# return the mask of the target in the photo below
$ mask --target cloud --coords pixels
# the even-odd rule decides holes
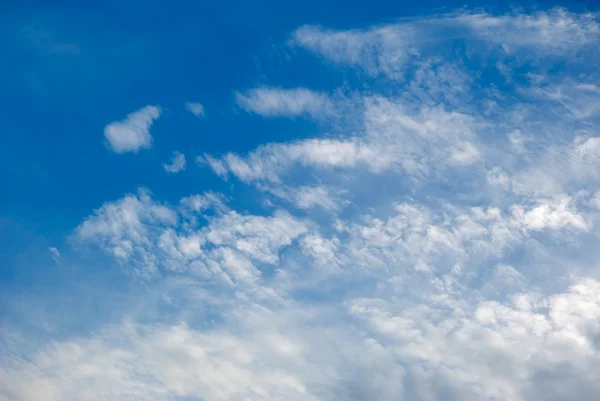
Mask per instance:
[[[111,254],[120,261],[125,262],[134,259],[138,260],[143,268],[139,271],[144,275],[150,275],[156,272],[159,261],[149,248],[151,244],[149,237],[151,233],[158,233],[163,225],[172,226],[176,224],[178,217],[175,211],[165,206],[153,202],[148,192],[141,190],[138,195],[129,194],[115,203],[107,203],[97,210],[80,225],[75,229],[74,240],[83,243],[90,243],[98,246]]]
[[[517,53],[528,58],[533,54],[556,57],[562,56],[586,46],[593,46],[600,36],[600,25],[597,14],[591,13],[576,14],[560,8],[556,8],[546,11],[540,11],[533,14],[518,13],[498,16],[480,12],[462,13],[452,13],[420,18],[402,19],[395,23],[385,24],[362,29],[342,30],[333,30],[313,25],[306,25],[299,28],[291,34],[290,45],[298,46],[319,55],[333,64],[358,68],[368,75],[374,77],[379,76],[394,80],[403,80],[411,71],[412,64],[428,57],[438,57],[448,49],[431,45],[440,42],[440,38],[446,36],[448,44],[453,44],[458,37],[468,45],[476,46],[482,41],[487,44],[499,45],[509,54]]]
[[[367,97],[361,110],[363,126],[356,130],[361,133],[357,136],[337,139],[310,139],[289,143],[263,145],[244,157],[230,152],[219,159],[209,156],[204,158],[212,169],[219,175],[224,176],[229,173],[246,182],[261,180],[276,182],[296,165],[321,169],[342,168],[364,168],[375,173],[392,170],[404,170],[416,176],[430,175],[431,170],[445,166],[449,168],[472,165],[478,161],[481,155],[475,144],[475,123],[469,115],[453,112],[448,112],[439,107],[423,107],[416,111],[410,110],[407,103],[400,99],[388,99],[381,97]],[[424,165],[423,160],[429,161]]]
[[[502,44],[506,50],[525,48],[546,52],[569,52],[581,47],[594,43],[600,36],[600,25],[596,15],[590,13],[576,14],[563,9],[557,8],[547,11],[541,11],[531,15],[523,14],[499,16],[493,16],[485,14],[476,14],[457,17],[457,21],[464,24],[475,32],[479,36],[491,42]]]
[[[578,399],[591,400],[597,388],[596,384],[587,380],[584,373],[585,367],[598,364],[598,356],[593,344],[598,327],[594,322],[600,310],[597,297],[593,294],[598,285],[597,281],[583,280],[573,284],[566,292],[543,297],[533,293],[520,293],[505,304],[493,301],[481,301],[472,309],[464,305],[451,308],[462,317],[437,317],[440,310],[434,307],[403,308],[399,305],[380,299],[360,299],[350,305],[350,311],[367,324],[378,340],[389,344],[388,349],[398,358],[406,361],[412,394],[420,399],[436,399],[443,395],[475,400],[488,398],[507,399],[542,399],[567,400],[574,395],[562,387],[579,388]],[[492,367],[493,361],[500,360],[502,364]],[[417,313],[425,318],[416,318]]]
[[[170,164],[163,163],[162,165],[166,172],[171,173],[177,173],[181,171],[185,170],[186,164],[185,158],[184,154],[174,151]]]
[[[119,262],[134,265],[133,271],[145,277],[151,277],[161,269],[184,271],[192,269],[198,274],[232,283],[236,280],[246,282],[254,281],[261,274],[254,263],[276,264],[279,260],[278,253],[280,249],[290,245],[293,240],[308,230],[307,224],[280,210],[271,217],[241,215],[225,207],[221,198],[211,193],[186,197],[181,200],[179,210],[154,202],[147,191],[141,189],[138,195],[128,195],[118,201],[107,203],[97,210],[76,228],[74,239],[77,243],[94,245],[112,254]],[[190,218],[190,212],[202,213],[212,209],[220,213],[208,219],[209,224],[200,228],[198,218]]]
[[[207,158],[212,169],[221,175],[231,173],[243,181],[249,181],[265,179],[275,182],[279,181],[279,174],[296,164],[312,167],[352,167],[360,163],[372,164],[375,169],[378,164],[377,151],[354,141],[326,140],[311,139],[288,144],[272,144],[261,147],[244,158],[232,153],[227,154],[221,159]],[[387,166],[387,161],[381,161],[381,167]]]
[[[205,115],[205,111],[204,107],[201,103],[197,103],[187,102],[185,105],[187,110],[189,111],[197,117],[201,117]]]
[[[411,43],[414,39],[414,33],[410,27],[399,24],[379,27],[367,30],[335,31],[309,25],[298,28],[292,35],[292,44],[303,47],[318,54],[335,63],[359,67],[364,70],[367,74],[375,76],[381,74],[394,79],[401,79],[403,75],[403,67],[411,48]]]
[[[244,93],[235,92],[236,101],[239,106],[246,111],[254,113],[266,117],[295,117],[304,115],[315,118],[332,113],[332,103],[326,95],[303,88],[287,89],[265,87],[252,89]]]
[[[141,397],[148,400],[187,398],[211,401],[246,398],[267,400],[285,397],[292,400],[334,399],[342,392],[348,391],[350,400],[363,399],[355,392],[360,389],[365,395],[376,396],[380,399],[393,399],[394,392],[401,388],[402,368],[398,367],[379,345],[368,341],[352,344],[355,335],[334,330],[325,334],[316,327],[305,326],[312,315],[292,307],[285,308],[285,314],[275,314],[256,305],[249,305],[246,313],[232,312],[227,324],[238,325],[241,331],[236,333],[195,329],[186,324],[150,326],[127,322],[107,328],[90,339],[78,338],[51,347],[28,363],[14,361],[0,378],[0,382],[7,393],[22,395],[24,400],[36,399],[55,400],[133,399]],[[373,365],[368,371],[345,370],[344,365]],[[355,385],[357,389],[347,390],[348,385]]]
[[[513,211],[515,217],[522,221],[527,228],[534,230],[540,230],[546,228],[557,228],[570,227],[581,230],[587,230],[588,226],[584,218],[577,214],[575,210],[570,210],[569,205],[571,200],[567,198],[542,204],[526,212],[520,207],[516,207]]]
[[[327,187],[323,186],[303,186],[288,191],[288,193],[278,194],[280,197],[289,199],[298,207],[302,209],[309,209],[319,207],[329,211],[338,212],[347,202],[331,193]]]
[[[211,208],[214,208],[221,211],[224,211],[228,209],[225,204],[225,200],[223,196],[219,194],[209,192],[201,195],[191,195],[187,197],[181,199],[180,204],[191,211],[198,213],[203,212]]]
[[[136,152],[140,149],[151,147],[152,139],[149,130],[152,124],[160,115],[161,111],[158,107],[152,106],[146,106],[128,115],[125,120],[108,124],[104,130],[104,134],[112,150],[117,153]]]
[[[102,204],[73,229],[70,244],[81,258],[81,282],[66,274],[60,281],[84,289],[100,287],[91,260],[100,264],[114,295],[94,298],[93,307],[81,307],[91,295],[73,296],[60,285],[56,298],[73,297],[70,307],[47,308],[72,317],[55,331],[43,330],[40,308],[21,308],[31,323],[14,325],[11,320],[0,328],[0,399],[39,400],[276,400],[463,400],[542,401],[595,400],[600,389],[600,281],[597,244],[600,215],[598,115],[594,101],[598,86],[595,15],[552,11],[503,15],[463,12],[400,20],[390,24],[346,30],[304,25],[291,34],[293,44],[326,59],[331,69],[321,75],[312,64],[301,89],[257,88],[236,94],[240,108],[265,117],[308,117],[318,120],[319,134],[201,156],[196,161],[227,181],[200,193],[154,195],[143,189]],[[297,51],[286,60],[294,67],[313,62]],[[342,81],[344,87],[313,90]],[[8,295],[7,309],[19,303]]]
[[[520,92],[537,102],[543,102],[548,104],[548,106],[556,108],[562,112],[566,112],[572,115],[575,119],[582,120],[589,120],[600,115],[600,101],[598,101],[599,87],[595,85],[582,82],[573,81],[569,79],[556,82],[549,81],[544,76],[533,79],[530,87],[522,88]]]
[[[48,250],[50,253],[54,262],[58,263],[62,262],[63,259],[59,251],[56,247],[49,247]]]
[[[557,391],[553,380],[545,380],[545,374],[568,371],[568,376],[559,376],[564,386],[572,376],[588,400],[597,388],[580,373],[599,362],[595,344],[600,313],[599,283],[592,279],[577,279],[564,291],[543,295],[530,291],[510,293],[511,286],[522,286],[527,276],[509,266],[496,266],[494,276],[483,280],[490,288],[508,288],[508,300],[482,299],[478,289],[461,286],[471,270],[443,269],[475,257],[480,241],[501,254],[505,248],[498,241],[499,226],[511,227],[510,219],[493,210],[458,211],[452,219],[422,206],[403,204],[396,207],[395,215],[385,221],[371,216],[344,224],[336,239],[327,239],[285,213],[267,217],[225,213],[193,233],[173,226],[177,220],[143,193],[105,205],[81,226],[101,236],[143,233],[152,244],[157,223],[162,229],[159,242],[149,247],[154,255],[194,268],[206,253],[212,255],[204,262],[208,269],[221,269],[235,284],[235,295],[219,286],[222,299],[203,300],[202,308],[219,312],[219,324],[199,329],[182,320],[152,324],[126,319],[94,333],[49,344],[26,359],[12,358],[6,362],[0,381],[5,392],[29,401],[42,396],[50,400],[114,398],[172,399],[201,397],[209,401],[239,397],[255,397],[266,400],[284,395],[294,400],[337,399],[342,392],[351,400],[370,398],[393,400],[400,396],[433,399],[448,395],[468,399],[525,397],[535,393],[551,394]],[[352,279],[359,283],[360,293],[378,296],[349,295],[326,306],[288,297],[296,291],[321,292],[317,286],[304,287],[304,281],[325,270],[336,281]],[[183,306],[193,303],[180,284],[167,291],[161,285],[160,294]],[[261,261],[295,273],[292,281],[283,275],[267,276],[249,260]],[[406,270],[411,261],[428,264],[439,273]],[[210,195],[182,199],[182,206],[210,199]],[[287,247],[298,237],[305,258]],[[288,255],[301,266],[297,271],[286,263]],[[202,284],[192,281],[193,294],[202,293]],[[371,288],[369,276],[378,279],[378,290]],[[569,393],[558,393],[557,400],[569,399]],[[389,296],[401,290],[403,298]]]

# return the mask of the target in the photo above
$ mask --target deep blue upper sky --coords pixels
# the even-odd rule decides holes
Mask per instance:
[[[63,232],[104,201],[143,185],[168,198],[177,199],[183,192],[182,182],[196,182],[198,192],[217,183],[209,172],[191,168],[182,178],[155,174],[170,151],[184,145],[192,152],[248,151],[260,143],[310,135],[310,128],[283,121],[264,124],[255,117],[234,112],[233,91],[261,84],[289,87],[309,84],[313,87],[330,88],[337,86],[339,77],[331,79],[313,74],[314,62],[287,64],[279,58],[286,56],[271,47],[286,40],[292,30],[303,24],[318,24],[332,28],[346,29],[393,21],[398,18],[446,12],[465,6],[499,12],[525,6],[546,9],[560,2],[518,2],[508,5],[490,1],[429,1],[371,1],[367,8],[362,1],[322,1],[286,2],[273,1],[179,2],[176,7],[165,8],[161,1],[124,1],[95,3],[81,2],[4,2],[2,6],[0,35],[3,51],[0,67],[1,99],[0,174],[4,195],[0,199],[3,235],[22,226],[48,234]],[[114,155],[98,144],[107,121],[115,120],[146,104],[159,104],[166,109],[166,118],[156,123],[155,148],[136,157]],[[181,108],[184,101],[199,101],[208,109],[207,118],[198,121]],[[594,2],[573,1],[568,5],[574,12]]]

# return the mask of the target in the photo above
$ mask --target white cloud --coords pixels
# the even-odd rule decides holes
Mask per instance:
[[[463,23],[484,39],[501,44],[508,50],[525,47],[537,51],[560,52],[569,52],[586,45],[592,44],[600,38],[600,24],[594,14],[579,14],[571,13],[563,9],[554,9],[546,12],[542,11],[532,15],[522,14],[499,16],[493,16],[485,14],[476,14],[457,17],[457,21]]]
[[[48,250],[50,253],[54,262],[58,263],[62,262],[63,259],[59,251],[56,247],[49,247]]]
[[[218,220],[214,220],[205,234],[207,242],[217,245],[226,245],[234,248],[247,256],[265,263],[275,263],[279,260],[278,251],[283,247],[291,244],[294,239],[307,231],[307,226],[286,213],[278,213],[270,218],[255,216],[242,216],[234,212],[230,212]]]
[[[189,111],[197,117],[200,117],[204,116],[205,112],[204,106],[200,103],[187,102],[185,105],[187,110]]]
[[[456,145],[456,148],[451,151],[450,157],[452,161],[459,165],[470,165],[476,162],[480,159],[481,154],[477,148],[473,144],[469,142],[461,143]]]
[[[550,140],[542,149],[534,154],[530,150],[525,159],[525,167],[516,172],[511,178],[513,192],[522,195],[526,195],[546,198],[551,197],[563,197],[567,194],[573,194],[584,187],[592,185],[600,178],[598,167],[600,163],[600,143],[596,137],[587,134],[587,130],[583,129],[584,134],[575,136],[571,139],[556,141]],[[567,122],[553,121],[554,129],[564,130],[572,128],[577,122],[569,118]],[[543,143],[547,139],[543,139],[537,143]]]
[[[526,150],[525,143],[526,145],[526,139],[521,132],[519,130],[509,133],[508,137],[513,150],[515,153],[520,154],[524,153]]]
[[[181,199],[180,204],[185,207],[185,208],[197,213],[203,212],[210,208],[214,208],[220,211],[225,211],[229,208],[225,205],[225,200],[223,196],[215,193],[210,192],[200,195],[191,195],[187,197]]]
[[[337,74],[345,88],[323,92],[259,88],[238,95],[241,107],[263,116],[316,117],[329,131],[315,137],[262,144],[249,152],[199,156],[197,160],[231,182],[220,185],[224,192],[192,193],[167,206],[143,190],[104,204],[76,227],[72,241],[85,260],[97,260],[110,281],[111,299],[93,296],[87,290],[101,286],[94,266],[84,262],[81,283],[65,272],[70,288],[84,288],[83,297],[57,289],[58,304],[35,291],[50,312],[57,310],[72,320],[53,331],[43,329],[44,308],[24,307],[6,316],[29,315],[28,324],[14,325],[11,318],[0,326],[0,399],[37,400],[243,400],[465,400],[540,401],[595,400],[600,389],[600,291],[597,242],[600,219],[600,147],[594,98],[598,89],[595,16],[556,11],[495,16],[477,12],[401,20],[394,24],[347,31],[303,26],[293,34],[293,42],[344,68],[326,74]],[[25,296],[1,295],[9,309]],[[323,95],[331,112],[324,114],[316,107]],[[491,80],[500,64],[505,81]],[[303,54],[295,52],[287,61],[292,63]],[[323,94],[344,92],[344,99]]]
[[[104,130],[104,134],[112,150],[117,153],[132,152],[136,152],[140,149],[149,148],[152,142],[152,138],[149,131],[152,124],[161,114],[160,108],[153,106],[146,106],[128,115],[125,120],[108,124]]]
[[[207,154],[201,156],[197,156],[196,161],[199,164],[207,164],[217,175],[222,177],[226,177],[228,170],[224,163],[222,161]]]
[[[577,137],[574,144],[575,146],[575,152],[583,157],[590,157],[598,159],[600,156],[600,137],[588,137],[590,138]]]
[[[412,308],[380,299],[358,299],[350,304],[350,311],[369,326],[374,338],[387,345],[386,349],[407,365],[407,376],[417,399],[435,399],[446,396],[470,400],[495,398],[505,400],[543,399],[570,400],[576,390],[578,399],[591,400],[598,389],[597,383],[588,379],[584,371],[600,362],[594,343],[599,327],[596,321],[600,312],[600,300],[597,295],[598,281],[583,280],[574,283],[567,291],[542,298],[533,293],[517,294],[506,304],[494,301],[478,302],[473,309],[466,304],[447,305],[436,307],[416,305]],[[451,309],[447,312],[441,312],[445,306]]]
[[[325,169],[340,168],[365,168],[372,173],[379,173],[390,170],[403,170],[418,177],[430,174],[432,170],[444,167],[456,167],[472,165],[482,156],[475,143],[475,123],[470,116],[456,112],[448,112],[439,107],[432,108],[424,107],[416,112],[409,110],[408,104],[400,99],[388,99],[381,97],[366,97],[364,101],[362,135],[340,139],[310,139],[288,143],[263,145],[244,157],[229,152],[220,159],[204,156],[215,173],[225,177],[227,172],[246,182],[261,180],[279,182],[284,174],[298,164],[304,167]]]
[[[440,42],[440,38],[446,36],[449,40],[459,38],[469,44],[476,45],[477,41],[500,45],[510,54],[520,50],[524,56],[529,57],[532,53],[555,57],[564,55],[586,46],[592,46],[600,37],[600,24],[597,14],[590,13],[580,14],[572,13],[560,8],[548,10],[529,15],[522,13],[497,16],[485,13],[453,13],[425,18],[404,19],[396,23],[385,24],[364,29],[332,30],[318,26],[308,25],[300,27],[293,33],[290,41],[292,45],[300,46],[323,57],[332,63],[359,68],[367,74],[373,76],[383,76],[396,80],[404,79],[410,64],[428,56],[438,56],[447,50],[431,44]],[[450,91],[444,93],[450,95]]]
[[[133,265],[136,273],[149,278],[162,267],[169,270],[186,271],[193,268],[201,275],[224,277],[231,273],[238,280],[256,279],[260,274],[254,263],[276,264],[279,260],[279,252],[308,230],[307,224],[282,211],[271,217],[241,215],[225,207],[220,197],[213,194],[191,196],[182,198],[180,211],[155,203],[146,191],[140,190],[139,196],[129,195],[117,201],[105,204],[76,228],[75,238],[79,243],[96,245],[113,255],[118,261]],[[201,214],[211,208],[217,212],[215,216],[204,216],[210,223],[198,229],[198,219],[189,212]],[[182,216],[188,219],[179,225]],[[231,283],[231,278],[225,280]]]
[[[576,119],[581,120],[591,119],[600,115],[600,88],[593,84],[578,81],[571,78],[558,80],[553,82],[551,77],[543,76],[533,78],[531,86],[523,88],[519,92],[537,102],[545,103],[550,107],[557,108],[562,113],[567,112]]]
[[[533,208],[525,213],[523,208],[518,206],[513,209],[513,213],[516,219],[522,222],[527,229],[536,230],[540,230],[546,228],[559,229],[557,228],[571,227],[575,229],[584,230],[588,230],[588,225],[583,217],[577,213],[570,205],[572,199],[567,198],[547,202]]]
[[[305,115],[316,118],[332,113],[332,103],[326,95],[303,88],[288,89],[274,88],[256,88],[243,93],[236,92],[235,96],[238,105],[246,111],[254,113],[266,117],[293,117]]]
[[[354,334],[333,329],[325,333],[317,326],[311,326],[311,312],[286,307],[277,313],[256,305],[248,305],[245,312],[232,310],[232,314],[226,318],[228,325],[240,327],[238,332],[195,329],[183,323],[171,325],[144,325],[127,322],[107,328],[88,339],[77,338],[48,347],[29,362],[14,360],[0,375],[0,384],[8,394],[17,394],[22,401],[39,400],[58,401],[112,399],[134,399],[157,400],[200,397],[208,401],[251,399],[264,401],[284,398],[295,401],[314,401],[320,399],[334,399],[344,392],[349,400],[362,399],[357,393],[383,400],[391,400],[402,387],[403,369],[395,364],[380,345],[372,341],[362,341]],[[347,366],[365,366],[360,370],[348,370]]]
[[[315,207],[320,207],[326,210],[336,211],[343,207],[345,203],[344,201],[332,195],[325,187],[321,186],[312,187],[304,186],[294,190],[292,194],[291,193],[292,200],[297,206],[303,209],[309,209]]]
[[[394,79],[399,79],[403,77],[404,64],[411,49],[411,44],[415,38],[414,33],[410,28],[399,24],[379,27],[367,30],[334,31],[315,26],[304,26],[296,30],[292,36],[292,43],[319,54],[335,63],[345,64],[362,68],[369,75],[377,75],[382,74]]]
[[[181,153],[176,150],[173,154],[170,164],[163,163],[162,165],[166,172],[171,173],[177,173],[181,171],[185,170],[186,165],[185,156]]]
[[[284,172],[295,164],[312,167],[353,167],[363,162],[376,168],[380,164],[375,150],[354,141],[326,140],[312,139],[288,144],[273,144],[262,146],[244,158],[232,153],[226,154],[221,160],[205,156],[212,169],[219,175],[224,175],[228,172],[234,175],[243,181],[266,180],[278,182],[280,173]],[[386,165],[386,161],[382,161],[382,167]]]
[[[510,178],[502,168],[495,166],[487,173],[487,181],[492,185],[498,188],[506,191],[510,189]]]
[[[153,274],[157,270],[158,260],[151,247],[151,236],[161,231],[162,227],[176,225],[178,217],[176,212],[169,208],[153,202],[148,193],[142,190],[138,195],[128,195],[114,203],[107,203],[98,209],[81,224],[76,229],[74,239],[83,243],[93,243],[115,256],[119,260],[126,262],[133,258],[138,259],[143,267],[140,272],[144,275]]]

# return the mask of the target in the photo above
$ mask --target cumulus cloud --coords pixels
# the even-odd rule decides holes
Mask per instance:
[[[153,106],[146,106],[130,114],[122,121],[110,123],[104,128],[104,134],[112,150],[117,153],[136,152],[140,149],[149,148],[152,142],[152,138],[149,131],[154,121],[160,116],[161,112],[160,108]]]
[[[177,173],[181,171],[185,170],[186,165],[185,156],[181,152],[175,151],[172,156],[170,164],[164,163],[162,165],[165,171],[169,173]]]
[[[540,230],[546,228],[557,228],[570,227],[581,230],[587,230],[587,224],[584,218],[576,213],[576,211],[569,209],[570,199],[561,199],[557,201],[553,201],[539,205],[526,212],[521,207],[517,207],[512,211],[518,219],[521,220],[526,227],[533,230]]]
[[[243,93],[236,92],[235,96],[238,105],[246,111],[261,115],[267,117],[293,117],[305,115],[310,117],[317,118],[332,112],[332,103],[326,95],[303,88],[288,89],[274,88],[255,88]]]

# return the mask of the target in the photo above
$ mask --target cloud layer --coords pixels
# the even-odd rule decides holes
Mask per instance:
[[[74,334],[25,337],[22,329],[7,326],[0,367],[0,400],[143,400],[262,401],[415,400],[592,401],[600,390],[600,279],[597,244],[600,224],[600,142],[597,137],[600,107],[597,44],[600,27],[597,15],[555,11],[498,15],[465,12],[399,21],[391,24],[347,30],[300,26],[280,48],[302,48],[288,62],[313,63],[347,79],[344,88],[316,89],[260,86],[236,93],[237,108],[265,119],[307,117],[324,132],[311,138],[265,143],[249,151],[198,155],[199,167],[229,181],[228,192],[193,192],[175,201],[163,201],[144,188],[100,205],[73,230],[69,244],[81,254],[102,258],[144,289],[128,292],[111,322]],[[134,151],[150,144],[149,127],[161,110],[148,106],[109,126],[106,135],[115,151]],[[176,173],[186,166],[183,154],[177,154],[165,170]],[[65,265],[66,256],[50,250]],[[240,204],[238,196],[258,202]]]

